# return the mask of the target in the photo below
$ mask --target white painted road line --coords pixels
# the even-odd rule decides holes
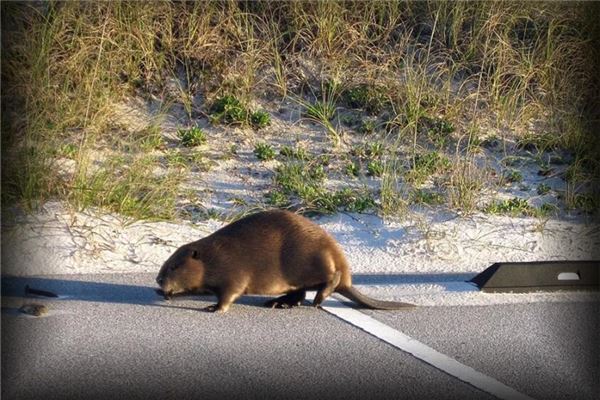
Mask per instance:
[[[346,305],[333,297],[329,297],[322,305],[324,310],[403,351],[408,353],[432,366],[453,376],[460,380],[501,399],[512,400],[533,400],[533,399],[500,382],[437,351],[401,332],[389,326],[384,324],[365,314]],[[316,292],[307,292],[307,300],[312,301]]]

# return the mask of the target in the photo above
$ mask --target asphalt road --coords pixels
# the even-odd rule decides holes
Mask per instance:
[[[198,311],[213,302],[213,297],[187,297],[164,301],[154,291],[154,274],[119,274],[115,275],[74,275],[2,279],[2,399],[122,399],[153,398],[238,399],[385,399],[489,399],[493,397],[443,372],[324,311],[305,306],[289,310],[272,310],[261,307],[266,297],[248,296],[241,299],[224,315]],[[542,303],[469,307],[420,307],[410,311],[362,311],[378,320],[533,398],[540,399],[595,399],[600,391],[600,302],[576,303]],[[50,311],[45,317],[23,315],[17,309],[27,303],[45,304]],[[58,299],[24,297],[25,284],[60,294]]]

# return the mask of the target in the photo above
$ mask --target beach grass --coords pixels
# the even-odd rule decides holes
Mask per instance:
[[[275,174],[276,187],[270,197],[275,205],[288,203],[290,193],[306,200],[308,206],[329,211],[345,206],[350,209],[374,209],[384,215],[403,214],[411,202],[441,205],[464,212],[483,209],[478,202],[483,190],[497,184],[497,179],[476,161],[490,143],[506,157],[519,149],[541,157],[549,151],[567,155],[566,190],[562,198],[566,207],[596,211],[600,171],[598,136],[600,79],[596,69],[599,62],[597,4],[558,2],[452,2],[428,1],[324,2],[217,1],[211,2],[86,2],[2,3],[2,206],[18,205],[31,211],[48,199],[61,198],[79,209],[94,206],[140,218],[170,219],[177,215],[177,199],[182,170],[152,153],[167,152],[160,126],[150,120],[135,142],[97,159],[116,138],[130,138],[131,130],[113,119],[115,105],[132,98],[159,99],[166,114],[170,105],[182,107],[191,122],[195,115],[207,115],[212,124],[239,125],[262,144],[262,132],[272,124],[273,115],[254,104],[288,100],[302,108],[302,118],[321,126],[336,158],[347,149],[347,133],[341,121],[348,110],[358,113],[365,146],[380,142],[380,155],[366,154],[365,171],[381,185],[376,192],[324,192],[317,183],[323,167],[313,161],[285,162]],[[181,147],[206,143],[206,135],[200,127],[181,132]],[[356,179],[361,170],[356,159],[346,162],[346,179]],[[523,173],[514,168],[504,179],[520,183]],[[71,160],[68,174],[56,164],[65,158]],[[257,157],[276,157],[265,147],[257,150]],[[506,205],[496,205],[494,213],[503,211]],[[435,186],[433,190],[421,188],[427,182]],[[157,168],[167,168],[163,174],[152,173]]]

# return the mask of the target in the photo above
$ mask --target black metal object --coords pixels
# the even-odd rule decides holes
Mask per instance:
[[[525,292],[571,290],[600,290],[600,261],[544,261],[540,262],[523,262],[495,263],[469,281],[477,285],[483,292]]]

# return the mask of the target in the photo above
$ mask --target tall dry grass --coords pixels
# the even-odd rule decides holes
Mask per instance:
[[[122,2],[99,2],[2,3],[2,197],[4,205],[18,202],[30,207],[50,197],[65,197],[78,204],[106,206],[107,186],[95,185],[91,195],[85,184],[95,180],[89,167],[91,154],[105,135],[112,135],[111,106],[127,96],[156,96],[170,102],[182,104],[190,116],[205,105],[195,103],[199,93],[206,100],[227,92],[248,101],[263,96],[290,97],[313,103],[321,98],[328,81],[338,79],[342,88],[363,84],[383,90],[388,102],[387,138],[394,149],[409,144],[413,161],[420,148],[423,122],[432,117],[453,121],[463,144],[477,140],[477,128],[487,121],[518,135],[528,134],[532,122],[542,126],[539,131],[552,138],[551,145],[571,150],[579,163],[587,168],[582,180],[598,175],[598,140],[590,134],[598,124],[598,54],[597,6],[593,4],[541,2],[453,2],[339,1],[317,2],[224,1],[202,2]],[[66,180],[58,174],[53,163],[57,150],[66,144],[77,146],[76,173]],[[383,191],[389,200],[403,197],[395,191],[403,177],[397,170],[398,160],[391,160]],[[109,206],[127,196],[140,197],[141,183],[134,180],[126,191]],[[167,90],[167,81],[177,81],[177,91]],[[456,157],[469,157],[464,149],[456,148]],[[107,175],[123,173],[113,167]],[[334,125],[331,138],[338,140]]]

